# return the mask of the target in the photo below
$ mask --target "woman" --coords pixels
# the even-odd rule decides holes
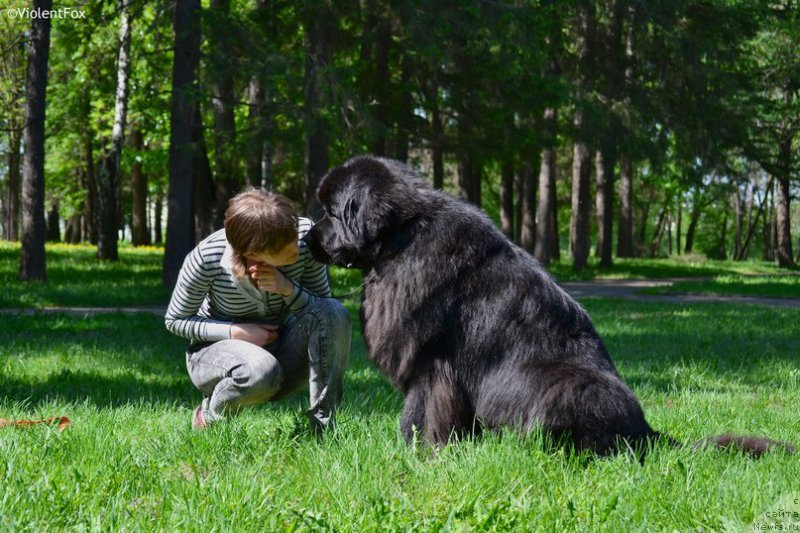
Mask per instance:
[[[312,259],[302,238],[312,225],[308,219],[298,218],[290,201],[283,196],[266,190],[250,188],[231,199],[225,215],[224,227],[200,242],[184,261],[164,320],[169,332],[191,340],[186,355],[189,377],[205,398],[193,413],[192,428],[201,430],[246,406],[283,398],[308,384],[310,397],[309,416],[314,432],[333,425],[335,411],[341,399],[343,377],[349,353],[351,328],[349,315],[342,305],[331,297],[326,267]]]

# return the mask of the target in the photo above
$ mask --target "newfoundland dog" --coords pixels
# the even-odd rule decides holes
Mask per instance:
[[[660,436],[647,422],[637,398],[623,382],[584,308],[563,291],[533,258],[509,241],[480,210],[431,187],[408,166],[397,161],[361,155],[328,172],[316,192],[326,215],[306,237],[313,256],[322,262],[360,269],[365,273],[360,320],[369,357],[405,396],[400,429],[407,442],[418,432],[429,443],[446,443],[450,437],[513,425],[525,432],[540,428],[553,438],[575,448],[605,454],[627,445],[641,450],[644,443]],[[765,439],[724,435],[703,441],[722,446],[735,445],[757,455],[778,443]]]

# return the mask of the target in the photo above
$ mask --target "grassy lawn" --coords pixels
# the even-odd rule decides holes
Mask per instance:
[[[760,296],[778,298],[800,298],[800,275],[795,274],[783,275],[769,275],[757,276],[732,274],[715,276],[711,279],[684,281],[677,282],[669,286],[651,288],[642,292],[653,294],[671,294],[680,293],[714,295],[731,295]]]
[[[113,307],[139,305],[167,305],[171,291],[164,289],[161,283],[161,273],[163,250],[155,247],[136,248],[122,245],[119,251],[120,261],[116,263],[97,261],[96,256],[96,247],[87,245],[46,244],[46,267],[48,280],[46,284],[27,284],[18,281],[20,244],[0,240],[0,283],[3,287],[0,297],[0,307],[91,306]]]
[[[704,256],[692,255],[684,255],[667,259],[615,258],[611,269],[601,269],[596,258],[592,258],[584,271],[577,273],[573,272],[571,262],[565,261],[552,264],[548,269],[559,281],[579,281],[595,279],[657,279],[687,277],[709,277],[719,275],[744,275],[785,274],[789,271],[769,262],[754,260],[738,262],[708,260]]]
[[[304,394],[251,410],[202,434],[189,429],[190,414],[200,399],[185,373],[182,341],[168,334],[158,316],[142,314],[79,318],[54,315],[28,316],[0,315],[0,418],[70,417],[74,424],[62,433],[51,427],[0,428],[0,519],[5,529],[28,531],[75,529],[224,531],[325,530],[350,531],[416,529],[421,531],[486,530],[716,530],[766,519],[764,512],[787,508],[782,499],[798,486],[800,462],[779,452],[756,462],[737,453],[658,448],[643,466],[624,454],[600,461],[544,451],[539,440],[508,433],[450,445],[431,459],[424,449],[408,449],[397,435],[401,398],[368,363],[360,335],[356,332],[338,433],[316,442],[306,431]],[[652,425],[685,442],[725,431],[761,434],[800,443],[796,409],[800,401],[799,339],[796,333],[800,310],[715,304],[686,306],[590,299],[586,304],[623,374],[642,400]],[[357,287],[358,278],[340,280],[340,288]],[[356,299],[347,299],[353,313]]]

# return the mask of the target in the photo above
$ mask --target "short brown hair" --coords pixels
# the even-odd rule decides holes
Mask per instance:
[[[260,188],[249,187],[232,198],[225,213],[224,226],[227,240],[234,252],[234,274],[241,278],[245,272],[245,255],[260,252],[276,253],[297,239],[297,214],[291,201],[283,195]]]

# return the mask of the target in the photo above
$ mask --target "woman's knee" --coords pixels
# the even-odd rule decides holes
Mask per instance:
[[[237,388],[248,396],[255,396],[268,398],[280,388],[283,377],[282,368],[274,356],[259,346],[240,340],[221,341],[219,350],[227,355],[231,365],[227,373]]]
[[[318,320],[325,322],[328,326],[334,329],[349,329],[353,326],[350,315],[346,308],[337,300],[330,298],[320,299],[314,303],[314,313]]]

